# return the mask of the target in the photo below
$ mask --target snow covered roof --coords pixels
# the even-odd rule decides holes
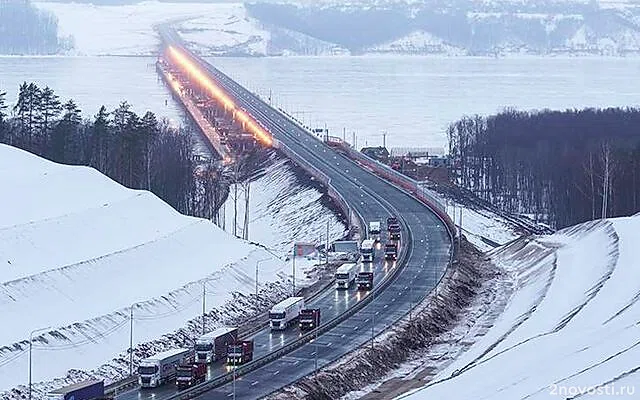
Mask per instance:
[[[214,339],[220,336],[225,335],[238,329],[237,327],[222,327],[203,335],[198,338],[198,341],[204,341],[212,339]]]
[[[346,264],[342,264],[336,271],[336,273],[348,273],[358,265],[354,263],[344,263]]]

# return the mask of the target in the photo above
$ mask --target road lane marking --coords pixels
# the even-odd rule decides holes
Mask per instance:
[[[251,386],[256,386],[254,385],[258,384],[259,381],[253,381],[255,382],[251,383]]]
[[[277,371],[273,373],[274,376],[279,374],[280,372],[280,370]]]

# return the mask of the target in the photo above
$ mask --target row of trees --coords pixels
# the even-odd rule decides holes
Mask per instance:
[[[110,113],[103,105],[92,120],[83,120],[80,110],[73,100],[62,102],[52,89],[25,82],[20,86],[17,103],[11,109],[5,102],[5,93],[0,93],[0,142],[12,145],[60,163],[91,166],[129,188],[150,190],[182,213],[211,219],[215,219],[216,211],[226,196],[227,185],[223,183],[217,170],[213,165],[197,164],[197,158],[193,151],[191,136],[183,130],[171,128],[166,121],[158,121],[154,113],[148,112],[141,116],[137,115],[125,101]]]
[[[58,37],[58,20],[52,13],[38,9],[27,0],[0,0],[0,54],[53,54],[65,49],[72,47],[72,39],[62,39]]]
[[[560,228],[596,218],[628,215],[638,212],[640,205],[640,109],[607,108],[578,110],[527,112],[508,110],[490,117],[466,117],[450,125],[448,133],[450,152],[458,169],[460,185],[474,192],[482,198],[512,212],[531,214],[555,227]]]

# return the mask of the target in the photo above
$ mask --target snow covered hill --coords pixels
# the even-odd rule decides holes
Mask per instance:
[[[70,382],[84,375],[77,370],[93,371],[93,375],[109,379],[122,377],[128,370],[129,313],[133,306],[135,358],[139,359],[158,349],[185,344],[200,329],[203,285],[207,287],[206,307],[212,312],[206,324],[210,329],[253,311],[254,301],[241,293],[254,293],[254,270],[257,260],[266,259],[260,265],[261,290],[267,295],[281,285],[286,289],[290,265],[263,248],[232,237],[208,221],[181,215],[149,192],[126,189],[91,168],[58,165],[7,145],[0,145],[0,313],[3,322],[0,332],[0,398],[18,398],[24,395],[24,388],[7,391],[27,381],[28,340],[32,330],[41,330],[34,334],[33,376],[38,397],[46,389]]]
[[[592,222],[565,229],[549,237],[523,239],[491,253],[491,259],[504,274],[508,290],[502,293],[503,297],[492,302],[503,310],[483,334],[465,339],[472,342],[469,349],[450,364],[424,387],[400,398],[415,400],[426,399],[510,399],[593,398],[607,396],[614,398],[636,398],[640,374],[638,364],[640,345],[640,285],[637,268],[640,216]]]

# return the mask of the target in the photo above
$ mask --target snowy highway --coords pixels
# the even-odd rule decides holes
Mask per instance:
[[[360,346],[407,314],[412,306],[422,300],[440,279],[449,261],[451,248],[450,237],[444,223],[422,203],[343,156],[291,122],[286,117],[209,64],[208,72],[238,105],[242,107],[273,134],[274,138],[330,178],[332,187],[344,198],[363,222],[375,220],[384,221],[389,215],[398,215],[403,228],[401,245],[405,262],[401,265],[383,262],[379,249],[374,263],[376,283],[397,268],[401,269],[390,284],[359,312],[320,336],[317,340],[302,346],[287,355],[237,379],[235,384],[228,384],[203,394],[200,398],[215,399],[230,397],[235,389],[237,399],[260,398],[314,371],[316,366],[321,367],[337,359]],[[323,321],[330,320],[358,302],[370,293],[357,293],[354,287],[346,293],[330,288],[309,304],[321,309]],[[257,357],[278,349],[300,337],[298,330],[292,327],[284,333],[271,333],[267,328],[254,335]],[[116,399],[123,400],[153,398],[162,399],[177,391],[172,384],[154,390],[142,389],[123,394]],[[229,372],[218,362],[210,371],[210,378]]]
[[[450,240],[444,224],[425,206],[412,197],[362,168],[349,159],[324,144],[291,122],[286,117],[210,65],[209,71],[227,92],[233,94],[234,100],[271,131],[276,138],[330,177],[332,185],[365,221],[374,220],[384,220],[390,213],[400,216],[404,226],[404,244],[407,248],[406,263],[391,285],[361,311],[321,336],[316,343],[308,343],[286,356],[244,376],[235,383],[236,398],[245,399],[259,398],[281,388],[314,371],[317,356],[318,367],[326,365],[371,340],[371,325],[376,334],[391,325],[407,313],[412,305],[420,301],[436,284],[442,275],[449,259]],[[204,394],[201,398],[212,399],[220,398],[233,392],[233,385],[229,384]]]

